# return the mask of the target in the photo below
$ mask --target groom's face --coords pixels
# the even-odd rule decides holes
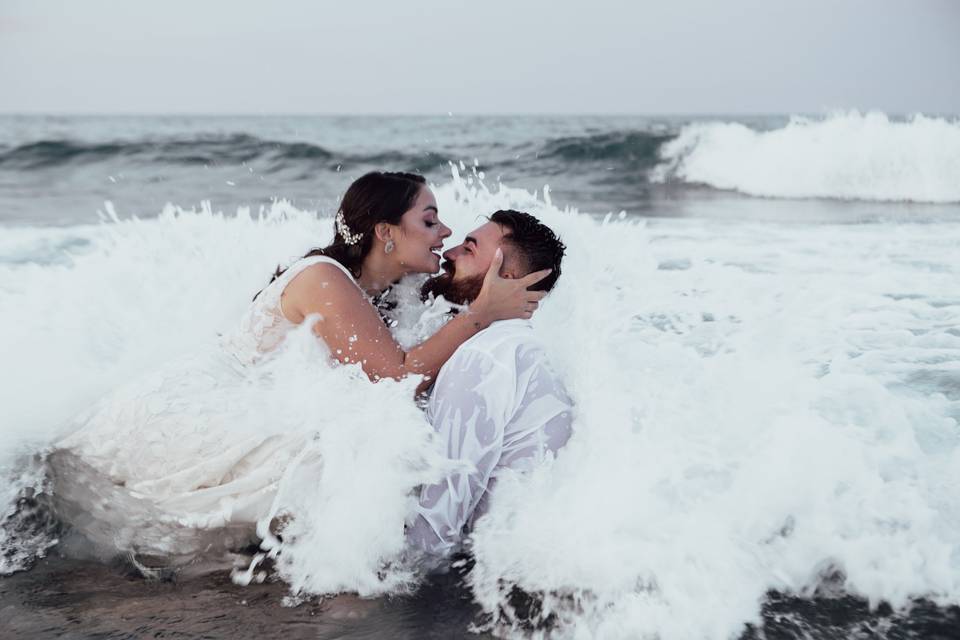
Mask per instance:
[[[468,234],[462,243],[443,253],[443,265],[444,270],[453,274],[453,281],[455,282],[478,276],[483,277],[489,268],[497,249],[500,245],[504,234],[501,226],[493,222],[488,222]]]
[[[502,227],[495,222],[488,222],[469,233],[462,243],[443,253],[442,269],[444,273],[427,281],[423,290],[424,294],[442,295],[449,301],[464,305],[475,299],[482,286],[484,277],[503,238],[504,234]],[[501,269],[501,275],[507,277],[508,258],[505,254],[504,265]]]

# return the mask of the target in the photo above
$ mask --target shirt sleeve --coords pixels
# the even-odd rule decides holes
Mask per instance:
[[[484,352],[475,351],[457,355],[457,359],[439,379],[433,393],[429,413],[442,450],[450,460],[460,463],[460,467],[452,471],[442,481],[421,488],[416,518],[407,533],[408,540],[414,547],[431,554],[446,555],[459,543],[461,532],[487,490],[490,479],[502,455],[504,428],[510,417],[512,400],[515,394],[515,372],[500,364]]]

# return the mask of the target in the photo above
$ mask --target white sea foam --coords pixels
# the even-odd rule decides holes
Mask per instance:
[[[482,222],[478,216],[506,206],[530,211],[560,232],[570,249],[560,282],[534,321],[577,405],[574,437],[553,465],[523,479],[504,480],[475,536],[472,589],[500,632],[509,633],[519,624],[506,596],[514,586],[544,597],[544,615],[557,614],[560,634],[578,637],[727,638],[755,619],[767,589],[810,592],[825,571],[842,571],[848,591],[900,605],[916,594],[960,603],[960,452],[956,419],[960,416],[960,322],[958,224],[791,225],[688,220],[601,220],[559,208],[535,194],[456,177],[435,189],[442,216],[460,236]],[[126,220],[70,230],[20,229],[15,260],[0,261],[0,346],[9,365],[2,372],[4,455],[33,450],[56,435],[83,406],[128,378],[177,355],[193,352],[231,324],[274,266],[329,238],[331,221],[280,204],[261,217],[169,210],[155,220]],[[272,366],[274,383],[257,402],[288,409],[272,427],[310,430],[311,416],[318,416],[316,452],[333,462],[321,486],[306,480],[291,498],[306,515],[282,558],[281,574],[304,592],[404,590],[412,576],[396,563],[407,488],[433,471],[421,455],[423,427],[405,403],[404,385],[373,386],[326,377],[309,363],[318,356],[304,332]],[[56,248],[72,237],[67,255]]]
[[[9,363],[0,386],[4,410],[0,470],[16,481],[4,485],[4,517],[16,492],[42,482],[37,473],[25,474],[21,460],[71,430],[71,419],[102,395],[172,360],[198,353],[217,343],[217,334],[230,328],[279,262],[285,264],[332,236],[332,223],[279,202],[262,216],[222,216],[207,208],[186,212],[170,206],[156,220],[118,220],[111,214],[104,225],[73,230],[14,230],[8,241],[10,261],[0,266],[3,348]],[[325,454],[322,468],[301,467],[310,486],[284,484],[278,507],[299,509],[289,537],[296,536],[300,544],[286,546],[277,568],[295,589],[314,593],[347,590],[371,595],[406,586],[413,575],[397,563],[384,567],[403,547],[403,526],[412,487],[434,477],[427,462],[429,428],[412,402],[414,381],[373,385],[361,381],[349,367],[330,369],[309,332],[299,332],[280,355],[239,389],[231,382],[211,384],[211,398],[197,407],[224,405],[215,418],[231,420],[231,435],[239,440],[256,435],[304,436],[304,455],[319,447]],[[95,522],[84,529],[101,556],[112,543],[120,553],[135,548],[143,552],[190,555],[211,543],[208,535],[195,536],[177,524],[219,519],[221,514],[173,513],[161,521],[150,506],[94,482],[69,466],[70,510],[86,505]],[[0,560],[0,573],[15,569],[24,559],[22,552]],[[118,437],[134,439],[127,424],[117,424]],[[64,243],[78,248],[66,254],[55,248]],[[99,509],[104,499],[112,502],[111,509]],[[235,393],[245,391],[242,406]]]
[[[698,123],[685,126],[677,137],[660,149],[663,161],[652,173],[652,180],[659,181],[673,179],[760,196],[784,198],[828,198],[943,203],[960,202],[960,122],[954,119],[917,115],[905,121],[894,121],[882,113],[835,113],[820,119],[793,117],[783,128],[760,132],[740,123]]]

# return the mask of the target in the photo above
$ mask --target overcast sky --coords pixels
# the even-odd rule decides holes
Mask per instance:
[[[893,113],[960,113],[960,0],[594,0],[585,3],[560,0],[339,0],[275,0],[255,3],[235,0],[103,0],[0,0],[0,112],[122,113],[794,113],[843,108],[878,109]]]

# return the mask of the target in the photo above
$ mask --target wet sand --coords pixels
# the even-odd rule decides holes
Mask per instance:
[[[29,638],[89,639],[154,638],[257,638],[282,637],[290,640],[328,638],[419,638],[484,637],[467,633],[467,627],[477,611],[449,588],[431,586],[412,597],[365,600],[351,595],[309,600],[297,606],[281,605],[289,590],[281,581],[245,586],[234,585],[225,571],[173,581],[146,580],[121,566],[52,556],[40,561],[28,571],[0,578],[0,639]]]
[[[0,578],[0,640],[17,639],[115,640],[131,638],[229,638],[233,640],[280,637],[292,640],[387,638],[393,640],[443,638],[490,638],[468,631],[482,616],[455,575],[440,577],[422,587],[416,594],[404,597],[365,599],[350,595],[308,600],[297,606],[282,606],[288,588],[280,581],[242,587],[232,583],[226,570],[172,581],[146,580],[123,565],[65,558],[55,554],[36,563],[31,570]],[[883,606],[872,611],[864,601],[850,596],[804,599],[771,593],[762,609],[763,627],[749,626],[741,636],[742,640],[807,639],[837,639],[842,638],[950,640],[960,639],[960,607],[939,608],[926,601],[917,601],[909,612],[898,614]]]
[[[284,584],[272,583],[240,587],[233,584],[227,573],[221,572],[180,582],[149,581],[125,572],[119,567],[81,561],[50,558],[41,561],[29,571],[0,579],[0,632],[4,637],[61,638],[192,637],[268,637],[280,633],[289,638],[316,638],[326,630],[333,632],[339,623],[335,614],[318,615],[324,608],[324,603],[305,603],[298,607],[283,607],[279,604],[286,592]]]

